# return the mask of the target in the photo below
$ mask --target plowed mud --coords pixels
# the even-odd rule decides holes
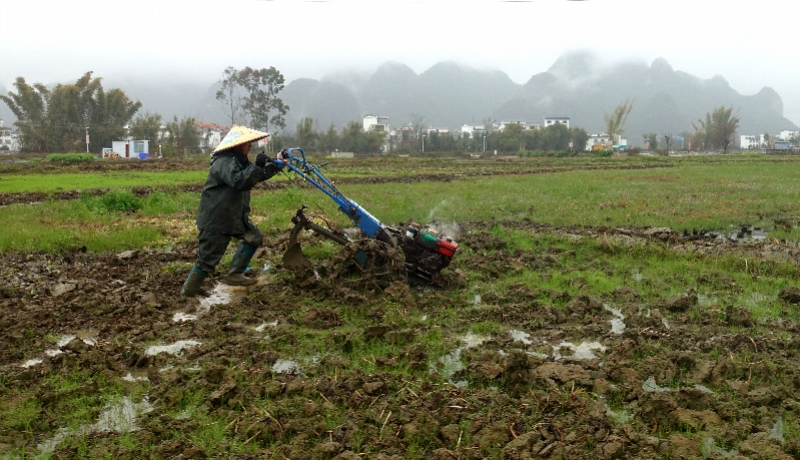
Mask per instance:
[[[23,398],[35,411],[25,427],[7,420],[0,435],[0,455],[51,455],[55,458],[135,458],[444,459],[799,458],[800,438],[788,428],[797,427],[800,329],[794,320],[757,322],[747,308],[737,305],[702,305],[688,285],[684,295],[644,301],[635,287],[620,288],[610,294],[542,292],[513,281],[503,295],[473,290],[474,284],[522,272],[542,272],[559,266],[558,254],[549,250],[513,250],[487,230],[499,226],[555,235],[608,241],[615,247],[650,242],[674,253],[693,251],[703,256],[737,255],[753,259],[798,261],[798,250],[775,242],[736,242],[707,235],[680,235],[668,229],[560,228],[526,221],[465,223],[460,248],[439,288],[411,286],[397,272],[395,254],[382,253],[382,261],[364,273],[349,263],[352,248],[300,275],[283,268],[279,261],[286,238],[271,237],[253,265],[260,284],[248,289],[226,290],[208,279],[201,297],[188,300],[177,295],[194,258],[195,247],[115,254],[9,254],[0,256],[0,399],[7,414]],[[59,420],[76,396],[103,408],[98,382],[126,389],[130,425],[106,424],[108,409],[97,413],[91,426],[65,427]],[[507,329],[480,335],[469,327],[491,320]],[[787,309],[795,309],[800,292],[781,292]],[[315,355],[293,355],[309,340],[317,341]],[[68,389],[55,385],[59,375],[77,383]]]

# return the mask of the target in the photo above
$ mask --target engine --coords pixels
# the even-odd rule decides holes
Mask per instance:
[[[433,277],[447,267],[458,248],[458,244],[450,238],[435,235],[421,228],[415,224],[409,224],[402,236],[398,238],[398,242],[404,252],[406,269],[410,279],[430,283]]]

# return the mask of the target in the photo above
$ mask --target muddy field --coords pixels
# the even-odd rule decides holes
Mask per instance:
[[[539,289],[516,278],[547,280],[557,271],[586,270],[569,264],[587,246],[598,252],[591,269],[614,272],[601,256],[643,247],[665,258],[690,253],[699,258],[743,258],[750,264],[796,264],[800,251],[781,242],[755,238],[730,239],[708,234],[679,234],[668,229],[560,228],[525,221],[461,223],[460,249],[436,288],[410,285],[394,272],[353,275],[342,257],[315,261],[315,271],[294,274],[281,264],[286,235],[269,235],[251,270],[260,282],[247,290],[209,282],[197,300],[178,297],[180,286],[193,261],[196,247],[97,255],[76,250],[60,254],[8,254],[0,257],[0,408],[3,412],[0,454],[8,457],[197,459],[201,458],[376,459],[426,458],[435,459],[800,458],[798,411],[800,328],[795,319],[800,290],[789,288],[771,294],[784,311],[775,319],[756,321],[748,307],[731,301],[740,287],[722,273],[710,273],[678,295],[655,297],[641,283],[671,281],[631,279],[611,292],[597,292],[575,279],[571,290]],[[557,238],[574,245],[513,249],[491,229],[504,226],[540,238]],[[485,291],[480,287],[506,278],[503,292]]]

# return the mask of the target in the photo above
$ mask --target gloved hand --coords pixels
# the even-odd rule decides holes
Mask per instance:
[[[288,153],[286,149],[281,149],[277,154],[276,158],[274,162],[278,167],[283,168],[289,161],[289,157]]]
[[[255,165],[263,169],[266,165],[268,159],[267,155],[263,153],[259,153],[257,156],[255,161]]]

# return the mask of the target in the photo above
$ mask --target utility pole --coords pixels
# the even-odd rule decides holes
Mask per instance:
[[[89,126],[85,127],[86,137],[86,152],[89,153],[89,142],[90,142],[88,130],[89,130]]]

